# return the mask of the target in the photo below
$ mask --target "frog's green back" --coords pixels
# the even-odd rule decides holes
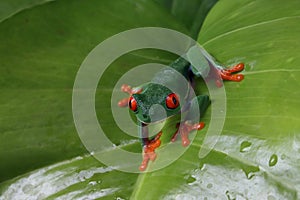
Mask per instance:
[[[158,72],[155,75],[151,81],[153,83],[168,87],[170,90],[176,93],[180,96],[185,98],[188,94],[189,88],[189,80],[190,82],[189,71],[190,63],[184,59],[185,58],[180,57],[172,63],[169,66],[162,69]]]
[[[187,60],[182,57],[179,57],[179,58],[175,60],[175,61],[170,64],[170,67],[174,69],[180,73],[181,74],[188,79],[189,77],[188,73],[190,65],[190,64]]]

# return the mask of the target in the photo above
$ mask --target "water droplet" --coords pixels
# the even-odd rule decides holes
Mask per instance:
[[[207,188],[209,188],[209,189],[213,187],[213,184],[209,183],[208,185],[207,183]]]
[[[227,197],[228,200],[235,200],[236,199],[236,195],[229,191],[225,191],[227,192],[225,193]]]
[[[92,181],[88,183],[88,184],[93,186],[97,184],[97,182],[96,181]]]
[[[248,167],[244,167],[243,170],[247,178],[247,179],[251,179],[260,171],[259,167],[255,166],[246,166]]]
[[[247,178],[250,179],[254,177],[255,175],[255,173],[251,172],[250,171],[247,175]]]
[[[22,189],[25,194],[28,193],[29,195],[30,191],[32,191],[34,187],[33,185],[29,183],[30,184],[26,184]]]
[[[251,147],[252,143],[247,141],[243,141],[240,146],[240,151],[241,153],[249,151]]]
[[[273,154],[270,158],[269,162],[269,166],[272,167],[276,165],[278,160],[278,156],[275,154]]]
[[[189,185],[190,184],[196,181],[196,180],[193,176],[189,175],[186,179],[186,181]]]

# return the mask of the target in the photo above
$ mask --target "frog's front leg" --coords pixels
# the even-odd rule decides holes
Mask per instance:
[[[123,84],[121,87],[121,91],[127,93],[131,96],[133,94],[137,94],[142,92],[142,89],[140,88],[133,88],[130,86],[126,84]],[[123,99],[118,102],[118,106],[121,107],[126,107],[128,106],[129,98],[125,98]]]
[[[161,130],[153,139],[149,139],[148,128],[146,124],[142,123],[140,123],[139,127],[139,131],[142,142],[143,150],[143,160],[140,166],[140,171],[144,171],[147,167],[148,163],[150,160],[153,161],[157,158],[156,157],[155,149],[159,147],[161,143],[160,138],[162,134]]]
[[[190,144],[190,141],[188,137],[189,133],[194,130],[199,130],[203,129],[205,125],[204,122],[194,123],[193,123],[190,121],[184,121],[181,125],[179,122],[176,126],[178,129],[174,134],[171,140],[173,142],[175,142],[178,135],[179,134],[180,134],[182,142],[182,146],[186,147],[187,146]]]
[[[187,146],[191,143],[190,142],[188,138],[189,133],[194,130],[199,130],[203,129],[205,125],[204,122],[196,122],[195,120],[199,115],[199,113],[195,113],[194,110],[198,109],[196,108],[198,107],[200,114],[201,117],[209,105],[210,104],[210,100],[208,96],[206,95],[200,95],[191,100],[189,110],[185,118],[184,122],[176,125],[178,129],[174,134],[171,140],[173,143],[176,139],[178,134],[180,134],[183,146]]]

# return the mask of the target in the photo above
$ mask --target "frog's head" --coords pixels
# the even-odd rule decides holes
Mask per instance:
[[[176,114],[180,111],[180,103],[178,95],[174,93],[169,89],[165,86],[153,83],[148,83],[143,89],[142,93],[137,94],[133,94],[130,98],[128,103],[129,107],[136,115],[139,121],[147,124],[148,123],[157,122],[165,119]]]

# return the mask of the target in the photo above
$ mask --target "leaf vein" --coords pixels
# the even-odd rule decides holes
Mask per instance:
[[[244,73],[245,75],[256,74],[266,73],[275,72],[300,72],[300,69],[269,69],[267,70],[263,70],[253,71],[249,71]]]
[[[266,21],[260,22],[246,26],[232,30],[233,31],[229,31],[225,33],[219,35],[211,39],[204,43],[203,42],[203,46],[204,46],[218,39],[236,32],[244,30],[258,26],[259,26],[272,23],[280,21],[288,20],[291,19],[300,18],[300,16],[290,16],[288,17],[283,17],[279,18]]]

